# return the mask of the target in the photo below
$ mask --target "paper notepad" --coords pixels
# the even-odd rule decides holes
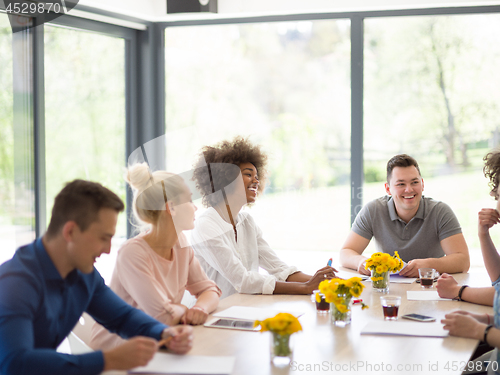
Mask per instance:
[[[370,277],[369,276],[360,274],[356,272],[344,271],[339,271],[335,273],[336,277],[338,277],[344,279],[348,279],[354,277],[358,277],[362,279],[362,281],[366,280]]]
[[[368,335],[387,335],[408,336],[431,337],[448,337],[448,331],[444,330],[442,324],[438,323],[411,322],[389,321],[378,321],[376,322],[370,322],[362,329],[361,334]]]
[[[281,312],[286,312],[298,317],[304,314],[304,312],[292,311],[280,309],[281,310],[277,310],[266,308],[249,307],[237,306],[233,306],[225,310],[213,314],[214,317],[220,317],[236,319],[245,320],[262,320],[273,317],[277,314]]]
[[[430,301],[452,301],[452,299],[443,298],[439,297],[438,292],[434,290],[435,291],[407,291],[407,299],[409,300]]]
[[[416,278],[410,278],[402,276],[401,276],[398,274],[391,274],[390,277],[390,282],[393,283],[397,283],[410,284],[416,281],[418,279]]]
[[[235,357],[227,356],[201,356],[179,355],[157,352],[147,366],[139,367],[130,370],[129,373],[167,374],[196,374],[223,375],[232,373],[235,361]]]

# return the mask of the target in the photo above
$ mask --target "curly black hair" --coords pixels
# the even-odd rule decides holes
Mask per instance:
[[[253,145],[249,140],[242,137],[236,137],[231,141],[225,140],[213,146],[205,146],[200,152],[199,157],[194,166],[193,180],[202,197],[202,202],[205,207],[215,206],[220,203],[222,199],[222,195],[213,193],[231,184],[236,178],[240,172],[238,168],[222,168],[220,163],[232,164],[239,167],[241,164],[250,163],[255,166],[260,183],[258,189],[259,193],[263,191],[266,174],[267,156],[258,145]]]
[[[483,159],[485,163],[483,170],[484,175],[489,179],[489,187],[491,188],[490,195],[494,197],[497,201],[499,197],[498,192],[500,172],[500,149],[493,151],[488,153]]]

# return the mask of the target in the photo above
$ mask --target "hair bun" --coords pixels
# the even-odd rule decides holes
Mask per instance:
[[[145,190],[147,187],[151,186],[152,180],[152,176],[148,164],[145,162],[131,165],[127,170],[125,178],[131,187],[136,190],[141,191]]]

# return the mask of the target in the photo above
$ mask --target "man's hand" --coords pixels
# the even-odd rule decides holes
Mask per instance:
[[[153,357],[158,348],[155,340],[150,338],[138,336],[129,340],[125,343],[112,350],[103,352],[104,360],[104,370],[128,370],[137,367],[146,365]]]
[[[436,285],[437,290],[438,294],[441,298],[448,298],[452,299],[458,296],[459,291],[460,287],[455,279],[451,275],[444,273],[438,279]]]
[[[197,325],[199,325],[205,323],[207,319],[208,315],[208,313],[202,308],[198,306],[194,306],[193,308],[187,310],[186,312],[181,318],[180,322],[184,324]]]
[[[444,323],[444,329],[449,331],[450,335],[454,336],[470,338],[482,340],[486,324],[481,323],[476,319],[472,316],[466,312],[461,311],[458,311],[445,315],[445,319],[440,320],[443,325]]]
[[[496,224],[500,222],[500,217],[499,213],[496,209],[484,208],[478,213],[478,230],[479,234],[484,234],[488,233],[489,229]]]
[[[173,352],[179,354],[184,354],[191,350],[193,343],[193,328],[190,326],[182,325],[170,327],[164,330],[162,334],[162,339],[168,339],[167,348]]]
[[[406,277],[419,277],[418,269],[421,268],[432,268],[428,263],[428,259],[413,259],[415,260],[410,260],[405,268],[399,272],[400,275]]]
[[[307,294],[311,294],[314,290],[318,289],[319,283],[324,280],[328,280],[333,278],[337,276],[335,276],[335,271],[336,271],[333,267],[329,266],[326,266],[317,271],[310,279],[310,280],[304,283],[307,289]]]
[[[360,274],[365,275],[371,275],[371,274],[370,270],[365,269],[366,262],[367,258],[364,258],[363,260],[362,258],[358,264],[357,270]]]

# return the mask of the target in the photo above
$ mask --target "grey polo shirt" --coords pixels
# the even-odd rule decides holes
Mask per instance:
[[[370,202],[363,207],[357,216],[351,228],[357,234],[369,240],[375,237],[377,251],[388,253],[392,255],[397,250],[402,260],[406,262],[413,259],[426,258],[438,258],[445,255],[440,242],[446,238],[462,232],[459,222],[450,207],[444,203],[427,197],[422,197],[417,213],[407,224],[397,215],[392,196],[384,196]]]

